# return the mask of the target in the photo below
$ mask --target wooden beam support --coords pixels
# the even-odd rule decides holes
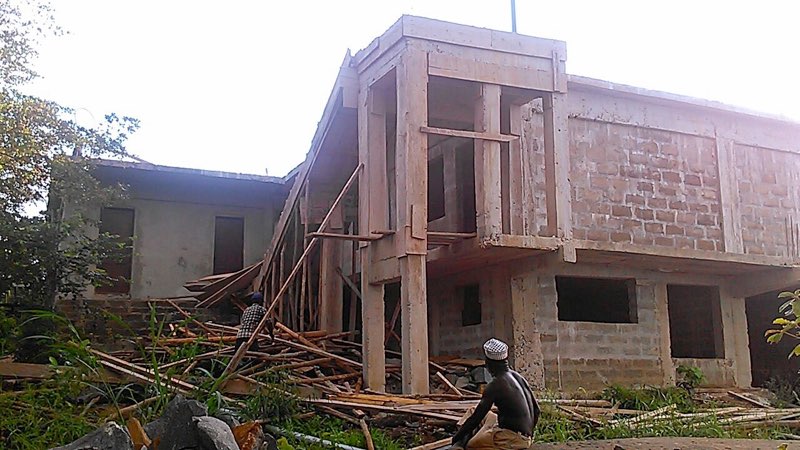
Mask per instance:
[[[568,121],[566,106],[566,94],[551,93],[543,96],[545,156],[545,168],[547,208],[547,222],[549,234],[567,240],[572,239],[571,196]]]
[[[309,243],[304,250],[299,259],[283,284],[272,300],[263,319],[258,324],[252,336],[239,348],[231,359],[220,377],[218,377],[218,383],[225,383],[230,375],[235,369],[250,347],[271,318],[271,314],[293,280],[295,276],[302,267],[304,262],[319,241],[319,238],[313,238]],[[327,214],[320,225],[319,230],[324,231],[328,225],[335,210],[358,177],[364,167],[360,163],[355,169],[335,200]],[[265,306],[267,300],[265,297]]]
[[[525,170],[521,138],[509,143],[509,194],[510,234],[517,235],[524,235],[528,234],[525,227],[526,221],[526,216],[525,189],[534,190],[533,183],[527,182],[525,175],[530,176]],[[518,105],[511,104],[509,114],[509,130],[512,135],[521,135],[522,131],[522,108]]]
[[[519,141],[519,136],[505,134],[501,134],[499,131],[496,133],[449,129],[423,126],[419,130],[424,133],[444,136],[468,138],[488,141],[507,142]]]
[[[316,232],[311,232],[306,235],[306,237],[314,237],[326,239],[342,240],[361,241],[372,241],[380,239],[382,237],[379,235],[358,235],[338,233]]]
[[[319,288],[320,308],[320,328],[330,333],[337,333],[343,330],[343,283],[336,270],[340,270],[342,256],[342,241],[335,239],[323,239],[321,248]],[[341,208],[337,207],[334,216],[338,219],[332,220],[332,234],[340,234],[341,228],[333,228],[342,225],[341,214]]]
[[[732,253],[744,253],[739,207],[738,188],[734,160],[734,140],[717,136],[715,140],[719,185],[720,212],[723,231],[724,251]]]
[[[421,127],[427,125],[428,118],[427,97],[428,87],[427,54],[410,46],[403,57],[397,71],[397,143],[396,147],[397,211],[398,233],[395,237],[400,266],[401,282],[401,335],[403,392],[407,394],[425,394],[429,393],[427,295],[426,288],[427,219],[428,151],[427,135],[420,131]],[[499,112],[498,108],[498,129],[485,130],[499,134]]]
[[[478,237],[482,239],[492,238],[502,233],[501,168],[500,142],[492,140],[476,139],[475,144],[475,177],[477,224]],[[475,129],[479,132],[493,136],[500,135],[500,107],[501,89],[500,85],[481,84],[475,111]]]

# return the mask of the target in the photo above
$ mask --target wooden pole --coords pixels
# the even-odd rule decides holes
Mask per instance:
[[[299,260],[289,275],[287,280],[272,300],[263,319],[260,321],[251,337],[240,347],[231,359],[219,380],[225,380],[232,373],[265,326],[278,301],[287,289],[289,283],[294,277],[302,266],[302,262],[308,257],[318,241],[318,239],[314,237],[304,251]],[[363,169],[363,164],[359,164],[355,169],[350,177],[344,186],[320,225],[320,230],[324,230],[331,218],[332,214],[350,188],[358,177],[359,172]]]

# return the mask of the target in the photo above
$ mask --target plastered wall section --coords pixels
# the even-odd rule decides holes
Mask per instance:
[[[132,199],[118,206],[134,209],[134,244],[133,248],[131,298],[143,299],[150,297],[180,296],[189,293],[181,286],[187,281],[210,275],[213,271],[215,217],[220,216],[244,218],[244,266],[257,262],[261,259],[271,237],[274,220],[272,210],[254,208],[225,206],[153,200],[142,200]],[[96,297],[92,291],[88,297]]]

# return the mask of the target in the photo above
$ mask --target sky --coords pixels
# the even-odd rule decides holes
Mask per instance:
[[[29,92],[74,108],[77,121],[91,123],[112,112],[139,118],[142,128],[128,140],[128,150],[142,159],[157,164],[277,176],[283,176],[304,159],[340,65],[348,48],[354,53],[382,33],[404,13],[482,27],[511,31],[510,0],[409,0],[203,1],[52,0],[58,22],[69,34],[43,42],[36,68],[43,77],[28,87]],[[634,1],[516,0],[518,33],[567,41],[567,73],[719,101],[800,121],[800,27],[797,23],[800,3],[791,1],[642,0]]]

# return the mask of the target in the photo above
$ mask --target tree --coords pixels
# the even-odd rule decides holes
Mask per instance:
[[[72,119],[74,111],[57,103],[21,93],[21,88],[38,76],[31,66],[38,54],[37,48],[43,38],[63,34],[54,19],[51,7],[45,0],[0,0],[0,300],[52,310],[56,294],[72,297],[79,296],[88,283],[101,283],[106,274],[97,266],[103,259],[113,256],[116,246],[111,236],[89,237],[86,232],[93,223],[87,211],[110,202],[122,193],[122,186],[102,186],[92,175],[93,159],[128,156],[123,143],[138,127],[138,121],[128,117],[106,116],[104,122],[94,127],[81,126]],[[33,205],[40,205],[49,197],[47,209],[36,214],[25,212]],[[66,218],[63,211],[66,204],[80,206]]]
[[[784,316],[773,319],[773,325],[777,325],[779,328],[767,330],[765,334],[768,343],[775,344],[781,341],[785,335],[793,339],[800,340],[800,290],[781,292],[778,297],[782,299],[789,299],[779,307],[779,311]],[[800,343],[793,348],[788,357],[800,356]]]

